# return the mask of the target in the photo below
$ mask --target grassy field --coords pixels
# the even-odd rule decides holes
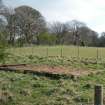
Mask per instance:
[[[80,47],[79,50],[79,60],[78,57],[78,48],[73,46],[33,46],[35,47],[30,47],[14,48],[9,48],[8,51],[10,54],[8,58],[6,58],[5,64],[27,64],[42,65],[59,66],[68,66],[76,68],[80,67],[81,68],[85,68],[100,69],[104,69],[105,67],[105,49],[103,48],[99,48],[98,51],[98,61],[97,58],[97,48],[88,47]],[[2,63],[2,62],[0,63],[1,65]]]
[[[99,58],[97,63],[97,48],[92,48],[80,47],[80,51],[79,54],[80,58],[79,61],[77,57],[78,55],[78,48],[77,48],[73,46],[56,46],[52,47],[46,46],[36,46],[34,47],[14,48],[12,48],[8,49],[10,54],[7,59],[6,58],[5,64],[23,64],[21,63],[29,64],[33,64],[37,66],[45,65],[53,67],[59,66],[68,67],[78,68],[84,70],[88,70],[86,69],[93,70],[103,70],[103,72],[102,73],[87,75],[89,76],[84,76],[75,79],[69,78],[63,79],[65,78],[61,77],[58,79],[54,78],[50,78],[43,76],[39,76],[35,74],[25,74],[21,73],[9,72],[0,71],[0,105],[81,105],[82,102],[85,105],[88,103],[93,103],[94,89],[95,84],[102,84],[105,88],[105,58],[104,60],[105,54],[105,49],[103,48],[99,48]],[[61,57],[61,49],[63,49],[62,52],[63,57]],[[87,105],[92,105],[93,104],[89,104]],[[105,91],[104,94],[105,96]]]
[[[0,105],[82,105],[79,103],[84,103],[84,105],[87,105],[87,103],[93,103],[94,91],[94,85],[97,84],[103,84],[105,87],[105,73],[95,75],[87,76],[80,78],[76,80],[68,79],[62,79],[64,78],[56,79],[48,78],[44,76],[40,76],[29,74],[25,74],[9,72],[2,72],[1,70],[0,75]],[[92,105],[90,104],[88,104],[88,105]],[[104,94],[105,96],[105,93]]]
[[[34,47],[14,48],[10,48],[9,51],[10,52],[17,55],[30,55],[30,54],[38,56],[59,56],[63,55],[61,56],[72,57],[77,57],[78,55],[78,48],[73,46],[34,46]],[[95,48],[91,47],[80,47],[79,50],[79,55],[80,57],[89,58],[89,57],[92,58],[96,58],[97,56],[97,48],[93,47]],[[98,48],[98,57],[100,58],[104,58],[105,56],[105,48]]]

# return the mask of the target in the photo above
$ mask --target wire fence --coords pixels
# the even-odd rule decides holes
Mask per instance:
[[[12,53],[14,53],[24,55],[30,55],[30,54],[38,56],[48,56],[46,57],[51,56],[59,56],[63,57],[63,56],[67,57],[71,57],[84,58],[93,58],[97,59],[104,58],[105,56],[105,48],[100,48],[86,47],[82,47],[66,46],[61,46],[60,47],[58,46],[49,47],[51,46],[46,47],[44,46],[45,47],[41,46],[36,46],[34,47],[29,47],[15,48],[11,48],[8,50]]]
[[[43,57],[55,57],[68,58],[72,60],[74,59],[75,61],[75,58],[77,63],[78,61],[78,64],[81,64],[81,62],[91,63],[95,63],[95,66],[97,63],[97,67],[98,69],[98,64],[104,64],[105,62],[105,48],[98,48],[94,47],[96,48],[90,47],[84,47],[76,46],[78,47],[70,46],[34,46],[32,47],[28,47],[16,48],[12,48],[8,49],[10,53],[15,54],[13,55],[26,56],[30,56],[28,55]]]

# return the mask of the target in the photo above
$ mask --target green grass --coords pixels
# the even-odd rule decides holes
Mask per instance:
[[[79,50],[79,60],[78,57],[78,48],[73,46],[35,46],[33,47],[28,47],[16,48],[12,48],[8,49],[8,52],[11,54],[8,59],[7,59],[5,63],[8,64],[19,64],[23,63],[28,64],[45,65],[58,66],[62,65],[63,66],[71,66],[77,68],[77,67],[84,68],[100,69],[104,69],[105,67],[105,48],[98,48],[98,60],[97,57],[97,48],[89,47],[80,47]],[[61,54],[61,49],[63,49],[62,52],[62,57]]]
[[[95,84],[102,84],[105,88],[105,72],[98,74],[94,74],[76,79],[64,79],[62,76],[60,79],[48,78],[44,76],[40,76],[33,74],[26,74],[10,72],[6,72],[0,71],[0,105],[80,105],[80,103],[84,103],[84,105],[86,105],[88,101],[93,104],[94,88]],[[11,53],[5,63],[8,64],[22,64],[20,63],[39,65],[59,66],[63,66],[67,67],[68,66],[76,68],[80,68],[84,69],[86,68],[96,70],[105,70],[105,58],[104,60],[105,54],[105,49],[103,48],[99,48],[99,57],[102,57],[102,59],[99,58],[97,63],[96,54],[97,48],[85,48],[81,47],[80,50],[80,58],[78,61],[77,56],[77,48],[73,46],[63,46],[63,57],[60,57],[61,53],[61,50],[62,46],[55,46],[51,47],[45,46],[38,46],[40,47],[35,46],[35,47],[14,48],[8,49],[10,53]],[[47,57],[47,48],[49,49],[48,53],[49,57]],[[104,94],[105,96],[105,91]]]
[[[68,79],[53,79],[42,76],[38,77],[40,76],[29,74],[21,74],[10,72],[0,72],[0,105],[76,105],[74,104],[78,105],[81,103],[86,103],[83,105],[86,105],[87,102],[93,103],[94,93],[94,85],[97,84],[102,84],[104,87],[105,85],[105,73],[101,74],[94,75],[90,76],[83,77],[76,80]],[[105,96],[105,93],[104,94]]]
[[[48,56],[61,56],[61,48],[62,50],[63,48],[63,53],[62,55],[68,57],[77,57],[78,55],[78,48],[74,46],[33,46],[35,47],[30,47],[14,48],[10,48],[9,51],[10,52],[17,55],[30,55],[30,54],[38,56],[47,56],[47,48],[48,50]],[[95,58],[97,57],[97,48],[93,47],[95,48],[91,47],[80,47],[79,50],[79,55],[80,57],[89,58]],[[99,50],[98,54],[99,58],[104,58],[105,56],[105,48],[99,48],[98,50]]]
[[[103,59],[99,59],[97,63],[97,59],[95,58],[83,58],[77,59],[77,57],[64,57],[56,56],[50,57],[52,56],[48,57],[43,57],[31,55],[9,55],[5,62],[5,64],[29,64],[40,65],[38,66],[42,65],[55,66],[63,66],[67,67],[80,68],[84,69],[87,68],[85,69],[103,70],[105,69],[105,59],[101,60]],[[1,65],[2,63],[2,62],[0,63]]]

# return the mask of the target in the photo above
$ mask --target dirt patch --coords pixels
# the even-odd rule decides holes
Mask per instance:
[[[91,74],[95,74],[103,71],[99,70],[95,70],[83,69],[76,69],[68,67],[62,67],[64,66],[56,67],[58,66],[52,67],[47,65],[39,66],[31,65],[27,65],[21,64],[23,65],[10,65],[0,66],[1,69],[5,69],[8,68],[12,70],[27,71],[31,72],[30,71],[34,72],[45,73],[53,74],[57,74],[64,75],[62,74],[70,76],[68,75],[72,76],[70,75],[78,77],[85,76]]]

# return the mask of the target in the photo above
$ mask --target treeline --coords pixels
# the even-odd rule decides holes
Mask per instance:
[[[86,24],[77,20],[73,20],[69,22],[63,23],[59,22],[47,23],[45,19],[40,12],[36,10],[31,7],[27,6],[21,6],[17,8],[13,9],[9,7],[8,9],[5,5],[1,5],[0,8],[0,43],[3,43],[12,46],[29,46],[33,44],[38,45],[71,45],[90,46],[94,46],[105,47],[105,32],[102,33],[100,37],[99,37],[98,33],[86,26]]]

